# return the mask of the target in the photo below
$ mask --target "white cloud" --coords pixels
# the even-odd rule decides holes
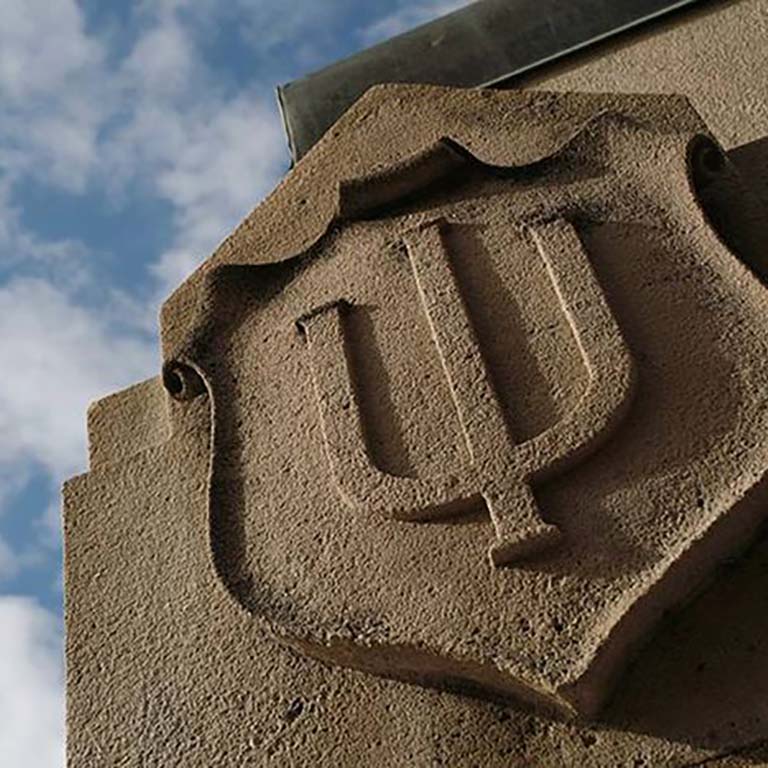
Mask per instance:
[[[190,17],[199,23],[206,5],[162,0],[141,5],[141,31],[131,50],[122,60],[109,62],[102,44],[87,33],[81,7],[72,0],[14,0],[4,5],[0,37],[0,97],[8,108],[0,125],[0,267],[18,276],[0,287],[0,356],[12,362],[0,382],[0,476],[19,476],[31,466],[44,467],[54,486],[66,476],[83,468],[85,461],[85,410],[89,401],[152,374],[158,366],[154,336],[158,305],[272,186],[286,165],[286,151],[271,91],[224,94],[197,52]],[[13,197],[18,182],[29,177],[78,193],[88,184],[107,189],[150,195],[170,203],[176,235],[170,248],[147,265],[157,284],[147,297],[106,290],[84,305],[82,301],[94,288],[88,264],[90,253],[80,242],[44,240],[22,226],[19,202]],[[4,549],[5,571],[10,572],[10,558]]]
[[[0,166],[13,176],[28,173],[41,180],[71,190],[82,190],[96,158],[98,130],[110,109],[110,88],[98,77],[102,70],[104,53],[101,45],[86,34],[81,10],[73,0],[11,0],[3,4],[0,28],[0,101],[3,105],[3,118],[0,122]]]
[[[49,529],[45,528],[45,542],[26,541],[19,551],[10,545],[5,538],[0,537],[0,587],[12,582],[23,569],[39,567],[50,556],[51,550],[57,549],[59,545],[60,535],[54,539]],[[41,520],[40,526],[48,523]]]
[[[197,266],[268,191],[287,167],[287,151],[271,87],[226,94],[194,49],[194,32],[186,16],[178,13],[180,3],[154,5],[153,20],[140,37],[118,73],[122,88],[132,95],[131,113],[120,128],[104,143],[104,160],[111,182],[122,185],[138,180],[151,194],[172,204],[176,236],[170,248],[149,269],[159,282],[153,303],[166,295]],[[198,15],[204,11],[196,5]]]
[[[83,260],[75,242],[46,243],[19,228],[12,195],[16,182],[28,176],[79,193],[91,182],[118,196],[135,183],[141,193],[159,198],[173,205],[176,240],[151,272],[163,278],[152,303],[175,287],[166,278],[185,274],[190,263],[199,263],[273,185],[287,166],[287,154],[271,85],[234,94],[225,93],[195,44],[208,27],[231,12],[208,0],[146,0],[138,8],[141,31],[128,54],[117,62],[109,62],[103,43],[87,33],[83,12],[75,0],[12,0],[4,5],[0,37],[0,97],[5,106],[0,128],[0,211],[0,257],[7,261],[23,250],[38,261],[67,259],[70,268]],[[240,0],[235,7],[249,23],[258,25],[265,45],[280,39],[283,21],[290,16],[279,3]],[[333,12],[329,6],[314,12],[321,17]],[[13,243],[7,230],[14,226]]]
[[[204,121],[195,121],[187,127],[181,146],[175,147],[170,163],[158,172],[157,189],[178,208],[180,216],[179,223],[184,239],[210,246],[223,237],[236,221],[272,187],[284,166],[284,143],[278,117],[273,109],[267,108],[257,94],[246,93],[224,104]]]
[[[207,121],[196,122],[188,127],[182,145],[176,148],[171,163],[157,173],[157,191],[175,205],[177,233],[174,247],[162,256],[153,271],[161,280],[162,291],[169,292],[217,245],[272,187],[285,167],[284,142],[278,117],[256,94],[246,93],[227,103]]]
[[[53,616],[30,599],[3,595],[0,599],[0,727],[0,753],[3,765],[30,768],[64,768],[64,723],[63,680],[60,632]]]
[[[372,45],[407,31],[456,10],[469,4],[473,0],[429,0],[421,3],[406,4],[394,12],[381,18],[362,29],[360,35],[363,42],[367,45]]]
[[[158,301],[168,294],[194,271],[201,261],[200,254],[194,250],[181,248],[166,251],[150,268],[157,281],[158,287]]]
[[[138,36],[123,58],[108,57],[107,45],[87,29],[83,8],[74,0],[11,0],[4,4],[0,36],[0,100],[5,108],[0,127],[0,269],[14,278],[0,286],[0,356],[11,362],[0,382],[0,479],[27,477],[31,467],[44,468],[54,488],[65,476],[83,469],[86,455],[85,410],[89,401],[152,374],[158,366],[155,336],[158,304],[201,262],[249,210],[266,194],[287,167],[287,154],[271,85],[234,93],[225,91],[205,62],[197,43],[209,24],[230,12],[211,0],[145,0],[135,8]],[[75,240],[47,240],[23,227],[17,188],[29,178],[76,194],[89,188],[112,193],[117,204],[121,194],[142,194],[170,203],[175,234],[170,247],[147,262],[156,287],[140,295],[95,287],[88,248]],[[266,47],[297,31],[279,3],[238,0],[235,9],[253,23],[260,18]],[[20,554],[0,551],[6,575],[19,567]],[[313,12],[318,20],[349,0],[336,0]],[[0,499],[0,511],[8,508],[11,490]]]
[[[6,2],[3,7],[2,44],[0,51],[0,85],[7,96],[18,100],[36,93],[49,95],[52,82],[64,82],[70,76],[79,72],[90,64],[95,55],[94,43],[85,37],[82,17],[78,6],[70,0],[25,0],[25,2]]]
[[[57,284],[75,290],[87,281],[86,261],[88,256],[88,251],[82,243],[71,240],[63,240],[53,241],[40,238],[22,226],[20,207],[12,203],[12,180],[0,173],[0,269],[7,270],[23,269],[28,273],[35,273],[56,281]]]
[[[78,306],[62,291],[44,280],[19,278],[0,287],[0,358],[11,362],[0,382],[0,463],[6,467],[31,461],[44,466],[57,481],[83,468],[85,453],[85,410],[92,399],[146,377],[158,367],[154,345],[142,338],[113,332],[98,310]]]
[[[21,267],[46,279],[15,279],[0,288],[0,355],[14,362],[0,382],[0,470],[30,461],[47,469],[56,481],[82,468],[85,454],[84,412],[88,401],[148,375],[157,368],[156,353],[147,335],[118,332],[109,308],[86,308],[76,299],[78,288],[87,282],[87,250],[77,242],[43,240],[23,228],[13,194],[17,180],[47,170],[46,180],[79,191],[88,180],[117,190],[138,182],[140,191],[171,203],[176,234],[173,245],[149,267],[158,287],[150,297],[117,297],[122,308],[148,320],[135,326],[154,325],[158,303],[200,262],[276,181],[285,164],[284,144],[274,104],[267,106],[264,94],[251,92],[227,96],[221,94],[194,49],[194,37],[179,13],[185,2],[146,3],[143,7],[144,28],[124,61],[108,66],[102,45],[86,34],[82,10],[73,0],[26,0],[7,4],[0,30],[0,93],[12,107],[0,133],[0,265],[7,268]],[[85,105],[107,91],[111,95],[97,106]]]
[[[192,40],[173,13],[164,13],[161,21],[152,24],[140,38],[121,67],[123,75],[137,86],[140,94],[150,94],[171,96],[184,91],[188,87],[190,78],[197,65],[194,53]]]
[[[0,538],[0,584],[4,581],[11,578],[17,574],[20,565],[19,558],[16,554],[9,546],[1,536]]]

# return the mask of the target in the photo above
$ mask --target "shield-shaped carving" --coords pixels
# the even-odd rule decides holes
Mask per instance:
[[[412,681],[516,698],[584,716],[595,713],[631,648],[647,635],[660,615],[692,593],[724,556],[746,543],[765,510],[768,460],[768,297],[762,284],[724,243],[734,233],[717,212],[718,199],[741,206],[735,173],[686,100],[678,98],[496,93],[388,86],[365,97],[167,304],[163,329],[167,386],[179,399],[208,391],[211,417],[210,562],[237,603],[297,650],[332,662]]]

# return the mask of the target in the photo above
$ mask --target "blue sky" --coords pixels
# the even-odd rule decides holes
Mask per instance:
[[[39,768],[63,765],[62,600],[59,489],[62,479],[86,469],[85,410],[91,400],[154,374],[158,371],[157,316],[161,300],[287,172],[288,158],[274,96],[274,86],[461,6],[467,0],[294,0],[288,3],[271,0],[1,0],[0,47],[0,358],[5,362],[0,387],[0,765]]]

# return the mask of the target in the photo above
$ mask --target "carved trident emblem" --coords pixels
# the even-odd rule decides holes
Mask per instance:
[[[346,362],[341,302],[322,307],[298,320],[308,344],[327,454],[339,493],[349,506],[404,521],[424,521],[450,515],[474,501],[485,500],[497,537],[490,549],[491,562],[497,567],[534,553],[560,537],[559,529],[541,519],[530,483],[574,465],[606,438],[626,410],[632,392],[633,372],[632,360],[574,228],[561,220],[529,228],[575,337],[588,373],[588,387],[575,408],[553,427],[518,445],[512,440],[455,279],[444,242],[442,221],[433,222],[404,237],[421,300],[461,425],[469,457],[468,465],[448,476],[416,478],[398,477],[382,472],[372,462],[367,451],[359,411]]]

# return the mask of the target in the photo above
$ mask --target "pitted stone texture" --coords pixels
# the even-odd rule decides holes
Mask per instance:
[[[295,649],[332,662],[424,684],[464,688],[587,716],[597,712],[630,650],[643,640],[661,614],[691,593],[721,559],[743,547],[765,515],[768,409],[762,391],[768,378],[768,293],[722,243],[697,195],[736,178],[688,104],[681,98],[492,93],[418,87],[385,87],[371,91],[163,308],[165,359],[194,367],[207,384],[213,417],[210,493],[211,557],[223,585],[248,612]]]
[[[768,32],[768,2],[764,0],[729,0],[716,3],[701,3],[683,13],[673,15],[633,34],[620,37],[562,59],[547,67],[538,68],[516,83],[532,87],[558,91],[685,94],[727,150],[765,139],[768,122],[768,82],[755,74],[768,69],[768,47],[764,45]],[[760,176],[765,186],[767,167],[751,169]]]
[[[167,768],[194,766],[315,766],[343,768],[367,764],[408,768],[433,766],[506,768],[517,764],[539,768],[641,766],[690,767],[765,737],[768,718],[768,674],[759,660],[768,646],[768,615],[764,578],[768,568],[768,539],[718,578],[715,586],[667,625],[636,661],[608,709],[605,721],[591,727],[551,721],[514,708],[388,680],[308,660],[287,650],[229,599],[211,566],[206,530],[208,442],[198,427],[207,410],[203,400],[175,418],[176,432],[165,445],[147,445],[119,415],[135,412],[145,400],[137,389],[114,396],[123,403],[101,439],[120,443],[130,459],[101,466],[67,484],[65,494],[67,627],[68,754],[70,768],[119,765]],[[728,759],[723,766],[763,765],[756,750],[754,759]]]
[[[107,463],[118,463],[130,457],[137,442],[146,446],[164,443],[170,436],[166,395],[154,379],[135,384],[130,390],[132,396],[126,396],[125,391],[112,396],[108,396],[92,404],[88,411],[89,463],[92,468]],[[114,424],[123,425],[116,435]]]
[[[163,422],[166,403],[158,381],[96,405],[90,419],[94,471],[69,483],[65,498],[67,637],[68,751],[71,768],[111,765],[178,766],[200,765],[437,766],[621,766],[768,765],[766,748],[747,746],[768,736],[767,619],[765,578],[768,573],[768,544],[764,538],[757,547],[715,574],[714,583],[703,596],[663,625],[622,679],[617,694],[603,710],[600,724],[590,729],[545,720],[523,711],[323,665],[293,654],[227,596],[211,567],[207,487],[209,427],[205,400]],[[706,15],[685,16],[661,35],[629,35],[597,59],[551,82],[556,89],[686,92],[726,147],[753,142],[730,153],[752,180],[767,179],[763,136],[768,132],[764,79],[758,77],[765,54],[766,0],[705,4]],[[282,244],[284,256],[302,249],[285,239],[284,215],[276,213],[268,220],[248,218],[238,236],[226,242],[252,255],[266,253],[270,242]],[[535,434],[546,425],[537,414],[547,413],[544,388],[514,392],[516,440]],[[199,296],[193,289],[165,317],[168,356],[173,357],[172,323],[185,333]],[[294,201],[299,222],[310,227],[317,219],[300,194]],[[516,338],[505,338],[517,357],[529,362]],[[318,173],[303,175],[300,165],[297,177],[309,189]],[[418,124],[400,133],[399,143],[420,132]],[[464,134],[483,148],[482,131]],[[172,428],[175,434],[165,444],[151,446]],[[366,379],[370,388],[378,381],[375,366]],[[382,460],[382,467],[396,471],[404,465]],[[375,400],[368,407],[386,413],[386,404]]]
[[[768,0],[728,0],[728,2],[700,3],[634,34],[622,36],[515,79],[515,87],[538,88],[557,91],[651,93],[685,94],[763,202],[757,210],[739,209],[746,220],[741,228],[753,231],[760,244],[768,239],[768,225],[764,213],[768,200],[768,80],[755,74],[768,70]],[[747,259],[766,281],[768,277],[768,255],[759,244]]]

